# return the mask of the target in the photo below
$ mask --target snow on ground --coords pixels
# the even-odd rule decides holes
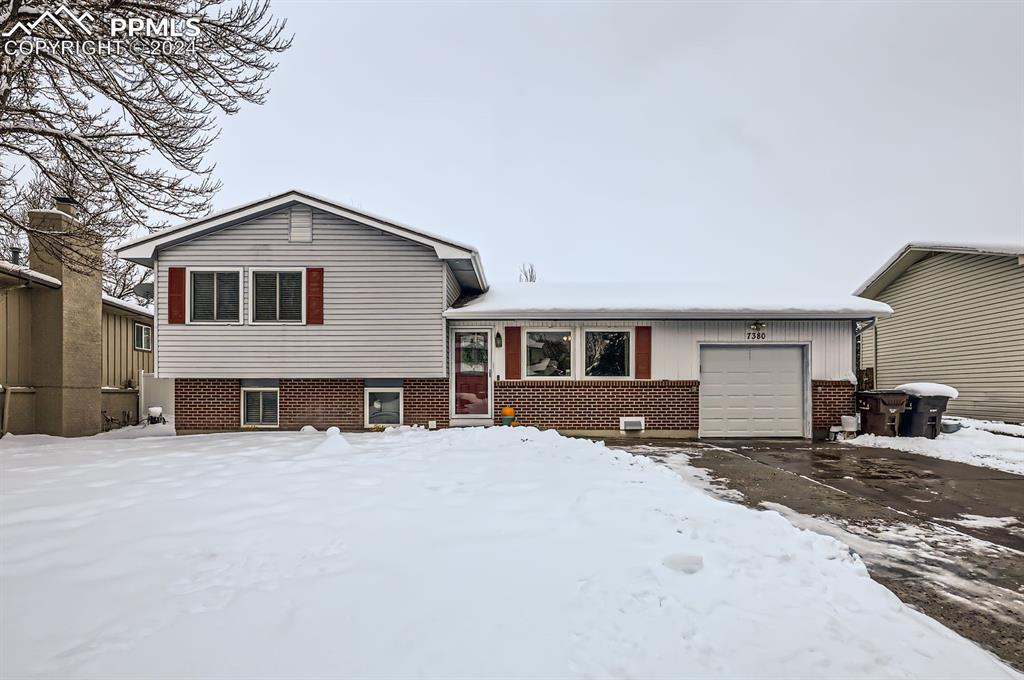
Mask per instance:
[[[363,677],[1020,677],[987,653],[913,610],[868,577],[863,563],[835,539],[795,528],[783,516],[726,503],[682,482],[674,472],[643,457],[527,427],[430,431],[405,429],[343,437],[352,447],[325,433],[248,433],[181,437],[0,440],[0,677],[180,678]]]
[[[922,437],[888,437],[865,434],[843,442],[849,445],[894,449],[952,461],[1024,475],[1024,439],[973,428],[965,428],[950,434],[939,434],[935,440]]]
[[[968,427],[980,430],[984,430],[998,434],[1002,434],[1019,437],[1024,437],[1024,425],[1007,423],[1000,421],[995,421],[975,419],[962,417],[952,417],[947,415],[943,417],[943,421],[952,421],[958,423],[964,427]]]

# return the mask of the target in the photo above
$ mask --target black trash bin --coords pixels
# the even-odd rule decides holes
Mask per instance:
[[[909,437],[925,437],[931,439],[935,439],[941,430],[942,416],[947,406],[949,398],[948,396],[923,396],[909,395],[907,402],[907,407],[900,420],[899,429],[900,436]]]
[[[900,419],[906,405],[908,394],[898,390],[870,390],[856,393],[857,410],[861,420],[860,427],[862,432],[882,436],[898,436],[900,425]]]

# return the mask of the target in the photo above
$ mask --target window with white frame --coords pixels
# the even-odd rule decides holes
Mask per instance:
[[[250,322],[255,323],[302,323],[304,319],[304,269],[286,270],[274,270],[252,269],[250,273]]]
[[[135,350],[144,351],[152,351],[152,326],[136,322],[134,324],[134,346]]]
[[[555,378],[572,376],[572,330],[529,330],[525,333],[526,347],[524,354],[525,370],[526,377],[550,377]]]
[[[240,288],[241,282],[239,270],[221,271],[191,270],[190,275],[189,296],[190,322],[208,323],[223,322],[240,323]]]
[[[630,377],[632,364],[630,351],[631,335],[630,330],[585,330],[584,335],[584,372],[587,377]]]
[[[273,427],[278,426],[278,412],[279,392],[278,388],[244,388],[242,392],[242,426]]]
[[[403,423],[403,389],[399,387],[367,387],[365,391],[365,427],[400,425]]]

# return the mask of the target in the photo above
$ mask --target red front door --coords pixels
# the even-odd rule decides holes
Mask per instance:
[[[487,331],[454,331],[453,359],[454,377],[454,403],[456,415],[477,415],[489,417],[491,413],[489,397],[489,335]]]

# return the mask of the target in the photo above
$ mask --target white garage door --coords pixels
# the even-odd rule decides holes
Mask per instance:
[[[750,347],[705,347],[701,349],[700,401],[700,437],[800,437],[804,435],[804,387],[802,347],[786,347],[754,346]]]

